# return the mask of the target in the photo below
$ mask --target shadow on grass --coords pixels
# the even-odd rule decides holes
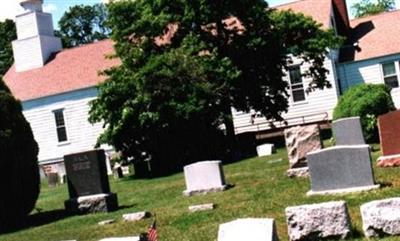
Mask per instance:
[[[394,185],[390,182],[387,182],[379,181],[376,183],[380,185],[380,188],[392,187]]]
[[[26,220],[23,221],[18,223],[18,225],[14,225],[10,227],[4,227],[0,230],[0,234],[3,234],[15,232],[25,229],[44,225],[64,219],[70,216],[72,216],[63,209],[58,209],[60,210],[54,210],[42,212],[38,212],[34,214],[29,215]]]

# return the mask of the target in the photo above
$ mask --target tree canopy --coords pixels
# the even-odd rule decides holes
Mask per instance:
[[[13,97],[1,78],[0,79],[0,174],[0,187],[2,191],[2,197],[0,200],[0,232],[7,231],[23,224],[25,219],[33,209],[39,195],[40,187],[40,180],[37,155],[38,155],[38,146],[35,140],[30,126],[22,114],[22,107],[19,101]]]
[[[109,23],[112,29],[112,38],[115,43],[116,54],[122,61],[121,65],[105,72],[109,79],[99,86],[99,97],[92,102],[90,117],[91,122],[103,121],[106,128],[99,142],[111,144],[126,157],[132,157],[136,162],[148,159],[159,161],[165,157],[165,152],[160,156],[160,147],[167,146],[172,153],[186,153],[188,157],[182,156],[174,157],[181,160],[203,158],[192,154],[190,147],[195,139],[199,149],[207,149],[207,144],[217,139],[204,138],[203,143],[200,139],[208,133],[217,133],[219,125],[224,124],[226,135],[232,138],[234,134],[231,107],[244,111],[257,110],[268,119],[282,120],[281,114],[287,110],[288,104],[287,82],[283,81],[284,71],[291,63],[290,56],[297,56],[312,66],[304,75],[313,78],[308,90],[330,86],[326,76],[327,70],[322,66],[329,48],[338,48],[340,41],[333,32],[322,30],[321,25],[304,15],[291,12],[278,12],[269,8],[264,0],[216,1],[173,0],[169,1],[147,0],[134,1],[117,1],[109,5]]]
[[[0,23],[0,76],[5,74],[9,68],[10,68],[13,63],[14,59],[13,58],[12,46],[11,42],[17,38],[15,23],[11,20],[7,19],[5,21],[1,22]]]
[[[370,1],[371,0],[361,0],[361,1],[352,5],[352,7],[354,14],[356,18],[372,15],[374,15],[382,12],[394,10],[395,8],[395,0],[379,0],[375,3]]]
[[[55,32],[62,40],[63,46],[67,48],[81,45],[104,39],[109,37],[110,30],[105,24],[107,17],[107,10],[104,4],[97,4],[93,5],[77,5],[69,8],[64,14],[59,21],[59,26],[60,30]]]

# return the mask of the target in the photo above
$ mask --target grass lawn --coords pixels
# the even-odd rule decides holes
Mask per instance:
[[[41,213],[34,212],[32,216],[34,226],[14,233],[0,235],[0,241],[51,241],[75,239],[79,241],[90,240],[98,240],[102,238],[116,236],[133,236],[146,231],[152,219],[134,223],[124,222],[120,219],[123,213],[147,210],[157,214],[159,241],[210,241],[217,240],[218,225],[238,218],[254,217],[261,218],[267,217],[276,219],[280,240],[288,240],[284,209],[288,206],[316,203],[337,200],[345,200],[349,207],[354,233],[352,240],[366,240],[362,233],[362,224],[359,209],[360,205],[368,201],[398,196],[400,189],[400,168],[392,168],[384,169],[375,167],[375,177],[377,182],[385,184],[383,188],[372,191],[354,194],[306,197],[306,193],[310,188],[308,179],[288,179],[285,174],[288,164],[285,148],[280,148],[275,155],[269,157],[248,159],[232,164],[224,166],[226,180],[236,186],[224,192],[187,198],[182,196],[182,192],[185,188],[183,173],[167,177],[150,180],[135,180],[128,177],[121,180],[111,180],[111,189],[118,194],[120,207],[117,212],[66,217],[63,212],[63,203],[68,197],[66,184],[53,189],[43,186],[37,207],[41,209]],[[214,202],[218,207],[213,211],[209,211],[192,214],[188,213],[188,205]],[[104,226],[97,226],[98,222],[107,219],[117,219],[116,223]],[[378,240],[400,240],[400,236],[383,238]],[[379,156],[379,152],[373,152],[373,161]]]

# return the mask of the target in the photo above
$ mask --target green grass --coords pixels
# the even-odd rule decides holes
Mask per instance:
[[[36,207],[42,209],[41,214],[33,213],[33,217],[40,219],[35,226],[9,234],[0,235],[0,240],[15,241],[50,241],[76,239],[80,241],[89,240],[98,240],[102,238],[114,236],[133,236],[146,231],[152,219],[133,223],[121,221],[121,214],[138,211],[147,210],[157,214],[159,241],[210,241],[217,240],[218,225],[238,218],[254,217],[259,218],[275,218],[277,225],[280,240],[288,240],[284,210],[287,206],[291,206],[337,200],[345,200],[348,205],[355,235],[351,240],[367,240],[363,237],[361,219],[359,209],[360,205],[368,201],[398,196],[400,189],[400,168],[375,168],[375,177],[378,182],[389,184],[378,190],[360,193],[343,195],[315,196],[309,197],[305,195],[309,188],[309,179],[288,179],[285,174],[288,164],[285,149],[278,149],[277,154],[264,158],[254,158],[224,166],[227,181],[236,187],[223,192],[187,198],[182,196],[182,192],[185,188],[183,173],[163,178],[148,180],[133,180],[128,177],[121,180],[111,180],[112,191],[118,194],[121,209],[117,212],[66,217],[62,216],[63,203],[68,197],[66,184],[53,189],[44,186]],[[218,206],[214,211],[210,211],[188,214],[188,205],[214,202]],[[117,219],[116,223],[104,226],[97,226],[98,222],[107,219]],[[400,240],[400,237],[388,237],[378,240]],[[379,156],[379,152],[373,152],[373,161]],[[40,218],[36,215],[43,215],[49,219]],[[284,160],[276,162],[280,157]]]

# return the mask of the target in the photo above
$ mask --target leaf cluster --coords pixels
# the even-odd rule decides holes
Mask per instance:
[[[99,142],[111,144],[128,157],[134,156],[138,160],[149,158],[162,146],[179,136],[187,143],[193,142],[194,137],[207,135],[206,130],[210,133],[216,133],[216,128],[223,122],[228,135],[233,132],[231,107],[244,111],[255,110],[261,112],[267,119],[281,119],[281,114],[287,110],[288,104],[287,82],[283,81],[284,72],[290,64],[290,53],[299,57],[313,67],[304,75],[314,78],[309,89],[329,87],[323,63],[329,48],[338,47],[341,41],[332,31],[322,30],[320,25],[304,15],[291,12],[280,12],[269,9],[267,3],[262,0],[211,1],[207,0],[139,0],[131,1],[123,0],[108,4],[109,16],[108,23],[112,30],[112,38],[115,43],[116,56],[122,60],[121,66],[105,71],[108,80],[99,87],[99,96],[92,104],[90,121],[95,122],[104,121],[106,129]],[[178,143],[174,149],[191,149],[182,143]],[[192,133],[182,138],[184,132]]]
[[[56,33],[62,40],[63,46],[67,48],[73,47],[81,45],[108,38],[110,34],[110,29],[107,27],[106,22],[108,13],[106,8],[104,4],[95,4],[93,5],[77,5],[70,7],[68,11],[66,11],[59,21],[59,29]]]
[[[14,61],[11,42],[17,38],[15,23],[11,20],[7,19],[5,21],[1,22],[0,23],[0,76],[5,74],[9,68],[10,68]]]
[[[379,0],[375,3],[370,1],[371,0],[361,0],[361,1],[352,5],[353,12],[356,18],[364,17],[366,16],[373,15],[384,12],[394,10],[395,8],[395,0]]]

